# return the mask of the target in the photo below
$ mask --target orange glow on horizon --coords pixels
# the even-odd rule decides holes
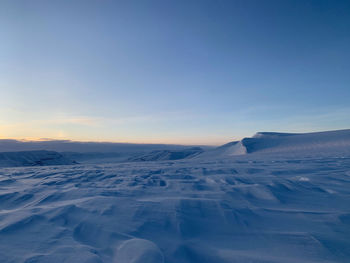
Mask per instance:
[[[200,140],[191,138],[185,138],[176,140],[170,139],[124,139],[112,140],[90,139],[79,139],[65,138],[67,137],[61,138],[52,138],[30,137],[6,137],[0,136],[0,140],[16,140],[22,142],[29,142],[52,141],[63,141],[82,142],[86,142],[109,143],[119,143],[142,144],[166,144],[189,145],[199,145],[218,146],[231,141],[235,141],[240,139],[219,140],[215,141],[210,141],[209,139],[205,140],[205,139]]]

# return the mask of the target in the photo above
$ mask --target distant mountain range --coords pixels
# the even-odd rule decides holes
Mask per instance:
[[[51,151],[46,151],[32,151],[10,152],[4,152],[0,153],[0,167],[8,167],[31,166],[36,166],[57,165],[67,165],[76,164],[76,162],[70,159],[59,153]]]
[[[0,140],[0,167],[50,165],[64,165],[80,163],[101,163],[158,161],[175,160],[195,158],[223,158],[248,154],[279,154],[277,153],[312,154],[317,153],[319,154],[332,152],[337,153],[346,152],[350,152],[350,129],[343,130],[308,133],[288,133],[260,132],[249,138],[245,138],[239,141],[234,141],[218,147],[204,146],[198,147],[178,145],[156,144],[101,143],[95,142],[51,141],[31,141],[27,142],[12,140]]]

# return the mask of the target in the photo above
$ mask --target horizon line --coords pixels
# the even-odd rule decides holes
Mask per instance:
[[[267,131],[255,132],[252,136],[234,137],[230,140],[220,142],[208,143],[203,143],[177,142],[179,143],[173,142],[166,142],[159,140],[155,141],[153,140],[147,142],[143,141],[125,141],[121,140],[117,141],[111,140],[110,141],[106,140],[93,140],[89,139],[87,140],[81,139],[83,140],[77,140],[66,138],[47,138],[43,137],[39,138],[35,137],[28,137],[24,138],[14,137],[0,137],[0,140],[12,140],[20,142],[59,142],[86,143],[96,143],[127,144],[162,145],[173,145],[196,146],[219,146],[231,142],[235,141],[239,141],[245,138],[249,138],[259,133],[285,133],[300,134],[311,133],[328,132],[346,130],[350,130],[350,127],[345,129],[323,130],[318,131],[300,132],[291,132],[283,131],[285,132],[277,131]]]

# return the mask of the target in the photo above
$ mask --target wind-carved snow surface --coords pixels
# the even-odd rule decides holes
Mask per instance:
[[[324,147],[322,151],[306,151],[305,146],[301,152],[254,153],[237,156],[222,156],[176,160],[106,164],[85,164],[38,167],[0,168],[0,262],[10,263],[76,262],[99,263],[218,263],[247,262],[251,263],[284,262],[350,262],[350,154],[348,148],[342,146],[338,152],[332,146],[328,153]]]

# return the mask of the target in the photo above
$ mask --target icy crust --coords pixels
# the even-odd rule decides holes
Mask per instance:
[[[273,158],[269,155],[250,154],[231,158],[205,160],[201,159],[155,162],[138,162],[114,164],[5,168],[0,169],[0,263],[82,262],[93,263],[150,263],[217,263],[248,262],[252,263],[283,262],[313,263],[320,262],[348,262],[350,257],[350,155],[338,154],[292,157],[279,154]]]
[[[66,165],[75,164],[76,162],[66,157],[59,153],[51,151],[25,151],[21,152],[6,152],[0,153],[0,167],[33,166],[58,165]]]

